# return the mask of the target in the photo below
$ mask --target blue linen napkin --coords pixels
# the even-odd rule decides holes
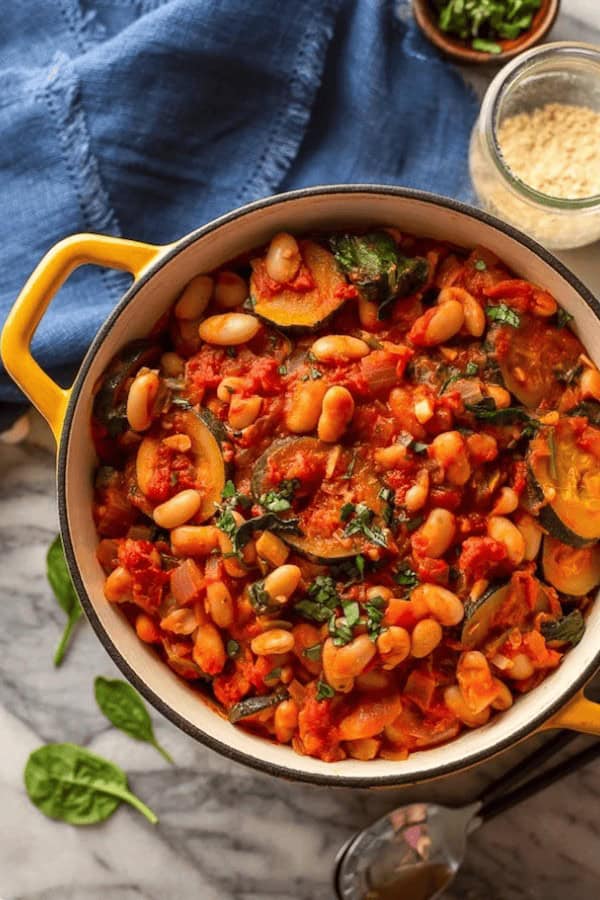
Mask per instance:
[[[76,231],[98,231],[163,244],[241,204],[281,190],[315,184],[356,181],[401,184],[468,198],[467,143],[478,105],[473,94],[417,31],[408,3],[383,0],[162,0],[21,0],[3,6],[0,39],[0,326],[34,265],[54,242]],[[127,275],[87,266],[70,277],[43,320],[34,340],[35,358],[57,378],[67,378],[84,353],[92,337],[127,285]],[[14,414],[22,396],[0,368],[0,424]]]

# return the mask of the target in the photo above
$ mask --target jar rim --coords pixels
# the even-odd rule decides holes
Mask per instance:
[[[594,45],[582,42],[561,41],[549,43],[530,49],[505,65],[490,83],[483,100],[479,120],[480,139],[487,145],[492,160],[502,178],[511,190],[548,211],[567,211],[592,209],[600,205],[600,193],[581,198],[562,198],[546,194],[530,186],[516,175],[509,167],[503,158],[497,135],[496,125],[500,104],[513,85],[527,72],[532,72],[550,59],[563,57],[586,60],[598,66],[598,77],[600,83],[600,48]]]

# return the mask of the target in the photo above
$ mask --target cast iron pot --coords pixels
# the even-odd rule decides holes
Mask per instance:
[[[591,611],[583,641],[567,654],[561,666],[533,691],[518,699],[511,709],[494,717],[487,726],[467,731],[449,744],[413,753],[406,761],[359,761],[350,759],[333,764],[295,754],[288,746],[276,745],[233,726],[162,662],[152,649],[140,642],[117,606],[107,603],[103,595],[104,574],[95,557],[97,538],[92,517],[92,474],[96,463],[89,425],[95,384],[114,354],[130,340],[144,336],[194,275],[211,270],[248,248],[264,243],[278,230],[302,231],[349,226],[389,225],[469,247],[480,243],[490,248],[520,276],[545,286],[574,317],[574,326],[595,362],[600,365],[600,306],[587,289],[552,256],[526,236],[479,210],[435,195],[393,187],[356,185],[318,187],[276,196],[239,208],[167,246],[154,246],[108,236],[81,234],[63,240],[50,250],[35,269],[14,306],[3,331],[1,349],[6,369],[51,425],[58,445],[58,497],[61,531],[70,572],[85,611],[100,640],[121,671],[149,702],[186,733],[226,756],[272,774],[319,784],[364,787],[395,786],[427,780],[464,769],[494,755],[539,730],[566,727],[600,736],[600,707],[584,697],[583,688],[600,663],[600,603]],[[70,390],[61,389],[36,363],[30,353],[31,338],[52,297],[73,269],[87,262],[131,271],[134,283],[97,334]]]

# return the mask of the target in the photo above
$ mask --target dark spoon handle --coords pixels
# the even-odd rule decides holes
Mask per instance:
[[[511,788],[533,772],[537,772],[542,765],[557,754],[572,741],[579,736],[577,732],[564,730],[559,732],[545,743],[491,784],[485,788],[479,798],[480,802],[485,806],[497,798],[501,798]]]
[[[600,741],[597,741],[576,754],[541,773],[503,796],[495,796],[489,800],[484,802],[478,814],[486,822],[497,815],[537,793],[561,778],[573,772],[577,769],[600,757]]]

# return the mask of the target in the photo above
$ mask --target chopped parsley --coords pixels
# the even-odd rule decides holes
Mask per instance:
[[[336,588],[336,584],[331,576],[319,575],[308,589],[308,596],[295,604],[294,611],[305,618],[319,623],[323,623],[330,620],[332,614],[341,604],[341,599]]]
[[[261,506],[271,512],[279,512],[287,510],[291,508],[291,503],[296,491],[300,485],[299,479],[287,479],[280,482],[278,490],[271,490],[261,495],[259,501]]]
[[[311,367],[310,372],[310,378],[313,380],[317,380],[323,377],[323,373],[319,370],[314,367]]]
[[[477,259],[474,263],[474,267],[479,271],[483,271],[487,270],[487,265],[484,260],[480,259]]]
[[[363,535],[366,539],[379,546],[387,548],[387,541],[384,532],[379,526],[372,524],[374,513],[366,504],[362,503],[357,504],[347,503],[340,509],[340,517],[342,521],[347,523],[344,532],[346,536]]]
[[[410,589],[419,584],[419,579],[417,574],[410,566],[408,562],[403,562],[399,568],[391,575],[397,584]]]
[[[266,590],[264,586],[264,580],[260,580],[250,585],[248,589],[248,595],[251,604],[256,613],[261,614],[268,612],[272,612],[275,608],[279,608],[279,604],[274,604],[273,598]]]
[[[566,311],[562,307],[558,309],[556,317],[557,321],[557,328],[564,328],[569,322],[573,320],[574,316]]]
[[[465,375],[470,377],[474,376],[478,374],[478,365],[474,362],[469,362],[465,369]]]
[[[223,510],[216,522],[217,527],[227,535],[233,542],[237,532],[237,523],[230,508],[228,508]]]
[[[317,702],[322,702],[323,700],[330,699],[335,696],[335,691],[331,686],[321,679],[319,679],[317,683],[316,698]]]
[[[380,596],[376,596],[368,600],[364,607],[367,614],[367,632],[370,639],[375,641],[383,629],[382,624],[386,606],[386,600]]]
[[[486,316],[492,321],[508,325],[514,328],[520,327],[521,322],[519,314],[503,302],[499,306],[488,306],[486,309]]]
[[[364,578],[365,558],[359,553],[355,558],[354,562],[361,582]]]
[[[226,646],[226,653],[229,658],[235,658],[239,655],[240,651],[240,644],[236,641],[232,639],[228,639]]]
[[[278,371],[279,375],[284,376],[286,376],[288,372],[287,367],[284,363],[278,367]]]
[[[318,661],[321,659],[322,651],[322,645],[318,643],[304,649],[302,653],[303,656],[312,661]]]
[[[221,505],[222,510],[238,507],[245,509],[247,509],[252,506],[252,499],[248,496],[237,491],[234,481],[228,480],[225,485],[222,491],[222,500],[226,502]]]
[[[394,521],[395,493],[390,487],[382,487],[377,496],[384,501],[383,519],[388,527],[393,527]]]
[[[329,620],[328,627],[329,633],[335,646],[343,646],[349,643],[353,637],[352,627],[348,624],[344,617],[336,617],[334,613]]]

